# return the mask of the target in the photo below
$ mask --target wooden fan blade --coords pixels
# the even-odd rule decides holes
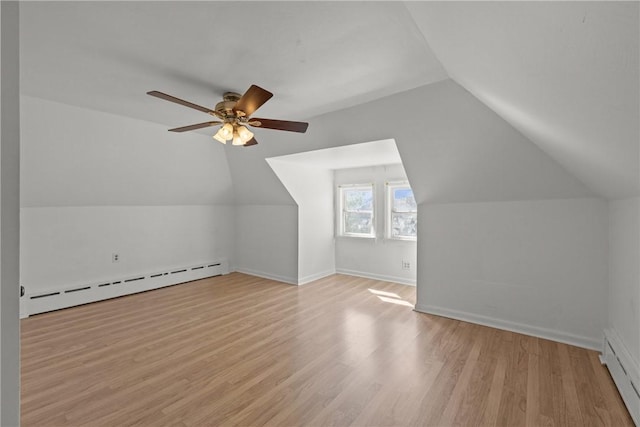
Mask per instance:
[[[182,132],[199,129],[214,126],[223,123],[219,121],[209,121],[211,122],[207,122],[191,125],[186,126],[170,129],[169,130],[169,131],[176,132]]]
[[[214,114],[216,113],[213,110],[178,98],[172,96],[158,91],[151,91],[146,94],[166,100],[188,107],[207,113]]]
[[[259,144],[255,138],[250,139],[252,140],[247,141],[244,145],[246,147]]]
[[[305,133],[308,127],[308,123],[304,122],[287,121],[279,120],[268,119],[258,118],[251,118],[251,121],[258,121],[261,123],[259,127],[264,128],[279,130],[289,131],[294,132]]]
[[[234,108],[235,111],[240,111],[244,112],[246,116],[250,116],[254,112],[273,96],[272,93],[255,85],[252,85],[237,102]]]

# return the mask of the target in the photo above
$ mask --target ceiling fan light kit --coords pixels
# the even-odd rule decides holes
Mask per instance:
[[[186,101],[158,91],[151,91],[146,94],[204,112],[220,120],[207,122],[170,129],[173,132],[181,132],[199,129],[218,125],[222,125],[212,138],[224,144],[231,140],[233,145],[249,146],[258,144],[248,126],[302,133],[306,132],[309,123],[268,119],[261,119],[249,118],[253,113],[272,97],[272,93],[253,84],[243,95],[233,92],[226,92],[223,96],[223,101],[217,103],[214,110]]]

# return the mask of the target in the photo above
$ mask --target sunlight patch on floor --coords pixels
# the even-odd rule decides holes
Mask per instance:
[[[391,298],[383,296],[378,296],[378,297],[381,301],[405,306],[412,308],[413,308],[413,304],[410,303],[404,300],[400,299]]]
[[[401,298],[398,294],[390,292],[382,291],[368,288],[368,291],[373,294],[377,296],[381,301],[409,307],[413,308],[414,305],[407,301]]]
[[[369,288],[368,290],[369,292],[379,296],[383,296],[395,298],[400,299],[400,296],[395,293],[383,291],[372,289]]]

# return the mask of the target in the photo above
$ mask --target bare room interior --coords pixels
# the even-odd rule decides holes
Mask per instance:
[[[591,425],[640,425],[640,3],[636,1],[550,2],[271,2],[115,2],[1,1],[0,211],[0,426],[168,425],[312,426]]]

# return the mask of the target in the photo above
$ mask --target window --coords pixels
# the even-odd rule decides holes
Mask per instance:
[[[372,183],[365,185],[361,185],[339,186],[339,203],[340,207],[339,212],[340,216],[339,221],[339,230],[338,234],[344,236],[367,237],[375,237],[374,214],[374,193]]]
[[[412,190],[406,181],[401,183],[387,183],[387,237],[391,239],[410,240],[416,240],[417,236],[417,205]]]

